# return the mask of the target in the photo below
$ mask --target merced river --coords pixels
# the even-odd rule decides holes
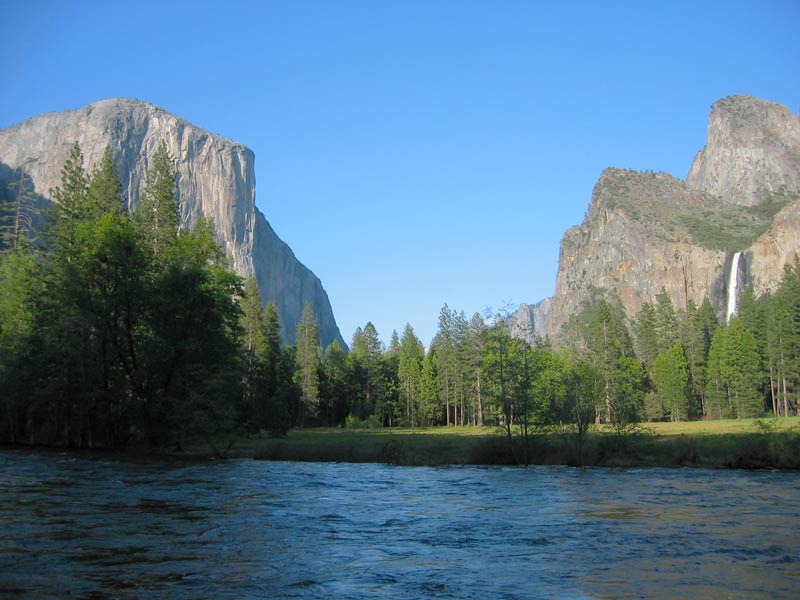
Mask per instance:
[[[425,468],[362,464],[264,462],[249,460],[188,462],[75,453],[0,450],[0,598],[698,598],[800,598],[800,473],[657,469],[612,469],[465,467]]]

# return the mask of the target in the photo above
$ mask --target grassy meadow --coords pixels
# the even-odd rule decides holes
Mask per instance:
[[[753,419],[642,424],[618,431],[609,426],[596,426],[581,439],[567,429],[538,432],[529,436],[527,443],[516,433],[510,442],[504,430],[493,427],[453,427],[361,429],[327,428],[293,429],[283,438],[257,436],[236,438],[225,455],[258,459],[336,462],[378,462],[400,465],[489,464],[532,464],[636,467],[647,466],[690,466],[720,468],[800,468],[800,417],[774,419]]]

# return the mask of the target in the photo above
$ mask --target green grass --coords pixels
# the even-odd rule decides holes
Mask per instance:
[[[254,437],[238,439],[231,451],[233,455],[275,460],[364,462],[387,462],[395,464],[418,465],[471,464],[474,453],[483,440],[496,438],[499,434],[492,428],[465,427],[460,428],[432,427],[424,428],[344,429],[338,428],[293,429],[283,438]]]
[[[582,445],[578,445],[574,436],[565,431],[542,432],[530,437],[526,449],[518,436],[511,444],[502,430],[491,427],[458,427],[359,429],[321,428],[292,430],[283,439],[258,436],[237,438],[228,452],[228,456],[275,460],[335,462],[376,462],[403,465],[488,464],[515,464],[527,460],[534,464],[557,464],[615,466],[692,466],[718,468],[800,468],[800,417],[784,419],[756,419],[670,423],[646,423],[620,435],[610,427],[598,427],[589,432]]]
[[[643,426],[653,430],[655,434],[664,436],[694,434],[711,435],[742,434],[760,432],[765,426],[768,430],[785,431],[795,429],[800,430],[800,417],[791,417],[787,418],[737,419],[681,422],[674,423],[670,422],[648,423]]]

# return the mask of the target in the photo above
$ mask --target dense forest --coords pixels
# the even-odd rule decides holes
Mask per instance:
[[[202,220],[189,230],[181,224],[172,158],[163,142],[153,159],[135,209],[127,211],[110,149],[88,173],[77,143],[63,166],[51,209],[39,215],[21,177],[16,191],[3,190],[0,220],[3,235],[0,266],[0,442],[75,447],[136,447],[181,448],[200,439],[216,448],[239,435],[284,435],[291,427],[328,426],[369,427],[499,425],[510,438],[556,427],[581,435],[597,422],[621,428],[646,420],[688,420],[797,415],[800,384],[800,258],[786,268],[782,285],[772,294],[756,298],[748,289],[740,296],[738,316],[720,325],[709,301],[677,311],[666,291],[631,319],[616,303],[598,299],[568,323],[570,343],[556,350],[544,339],[532,345],[511,336],[505,311],[469,317],[446,306],[440,311],[437,334],[427,350],[409,325],[385,347],[371,322],[356,330],[348,353],[337,341],[322,351],[311,307],[305,306],[294,347],[282,347],[279,314],[273,302],[264,307],[255,280],[242,281],[232,270],[216,243],[212,224]]]

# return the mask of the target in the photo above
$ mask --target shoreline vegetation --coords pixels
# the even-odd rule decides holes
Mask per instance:
[[[509,438],[505,428],[490,426],[395,428],[379,427],[350,428],[336,427],[294,428],[281,437],[273,437],[266,433],[195,441],[180,448],[129,447],[115,450],[104,448],[76,448],[18,444],[0,444],[0,449],[39,450],[50,452],[75,452],[117,457],[162,458],[181,460],[212,460],[249,459],[271,461],[307,462],[379,463],[400,466],[554,466],[632,468],[679,468],[800,470],[800,417],[643,423],[631,425],[623,430],[604,424],[594,425],[580,440],[569,426],[528,433],[527,439],[517,435]]]
[[[245,280],[232,270],[210,222],[182,223],[174,160],[163,140],[151,157],[136,204],[130,207],[123,194],[111,146],[88,172],[79,145],[73,145],[40,232],[21,228],[33,194],[22,173],[14,195],[0,201],[0,442],[35,447],[103,449],[189,458],[236,456],[288,460],[374,462],[404,465],[475,464],[800,468],[800,427],[785,428],[800,412],[800,256],[785,265],[784,278],[774,293],[756,297],[749,287],[739,294],[736,314],[722,323],[709,298],[677,308],[665,288],[636,315],[628,315],[612,290],[593,289],[591,300],[567,323],[556,341],[514,329],[510,307],[471,316],[443,305],[435,337],[427,347],[409,324],[385,346],[371,321],[356,329],[349,350],[336,341],[322,350],[314,307],[304,302],[293,345],[286,345],[275,300],[263,297],[255,278]]]
[[[573,430],[556,428],[527,435],[527,453],[523,452],[524,439],[516,435],[509,440],[506,430],[495,427],[449,427],[351,429],[343,428],[320,428],[292,429],[285,437],[275,438],[264,436],[237,437],[226,444],[227,449],[219,445],[189,448],[180,455],[302,462],[362,462],[391,464],[401,466],[488,465],[550,465],[622,467],[681,467],[767,469],[800,469],[800,417],[703,421],[673,423],[647,423],[630,427],[622,431],[600,424],[586,433],[581,443]]]

